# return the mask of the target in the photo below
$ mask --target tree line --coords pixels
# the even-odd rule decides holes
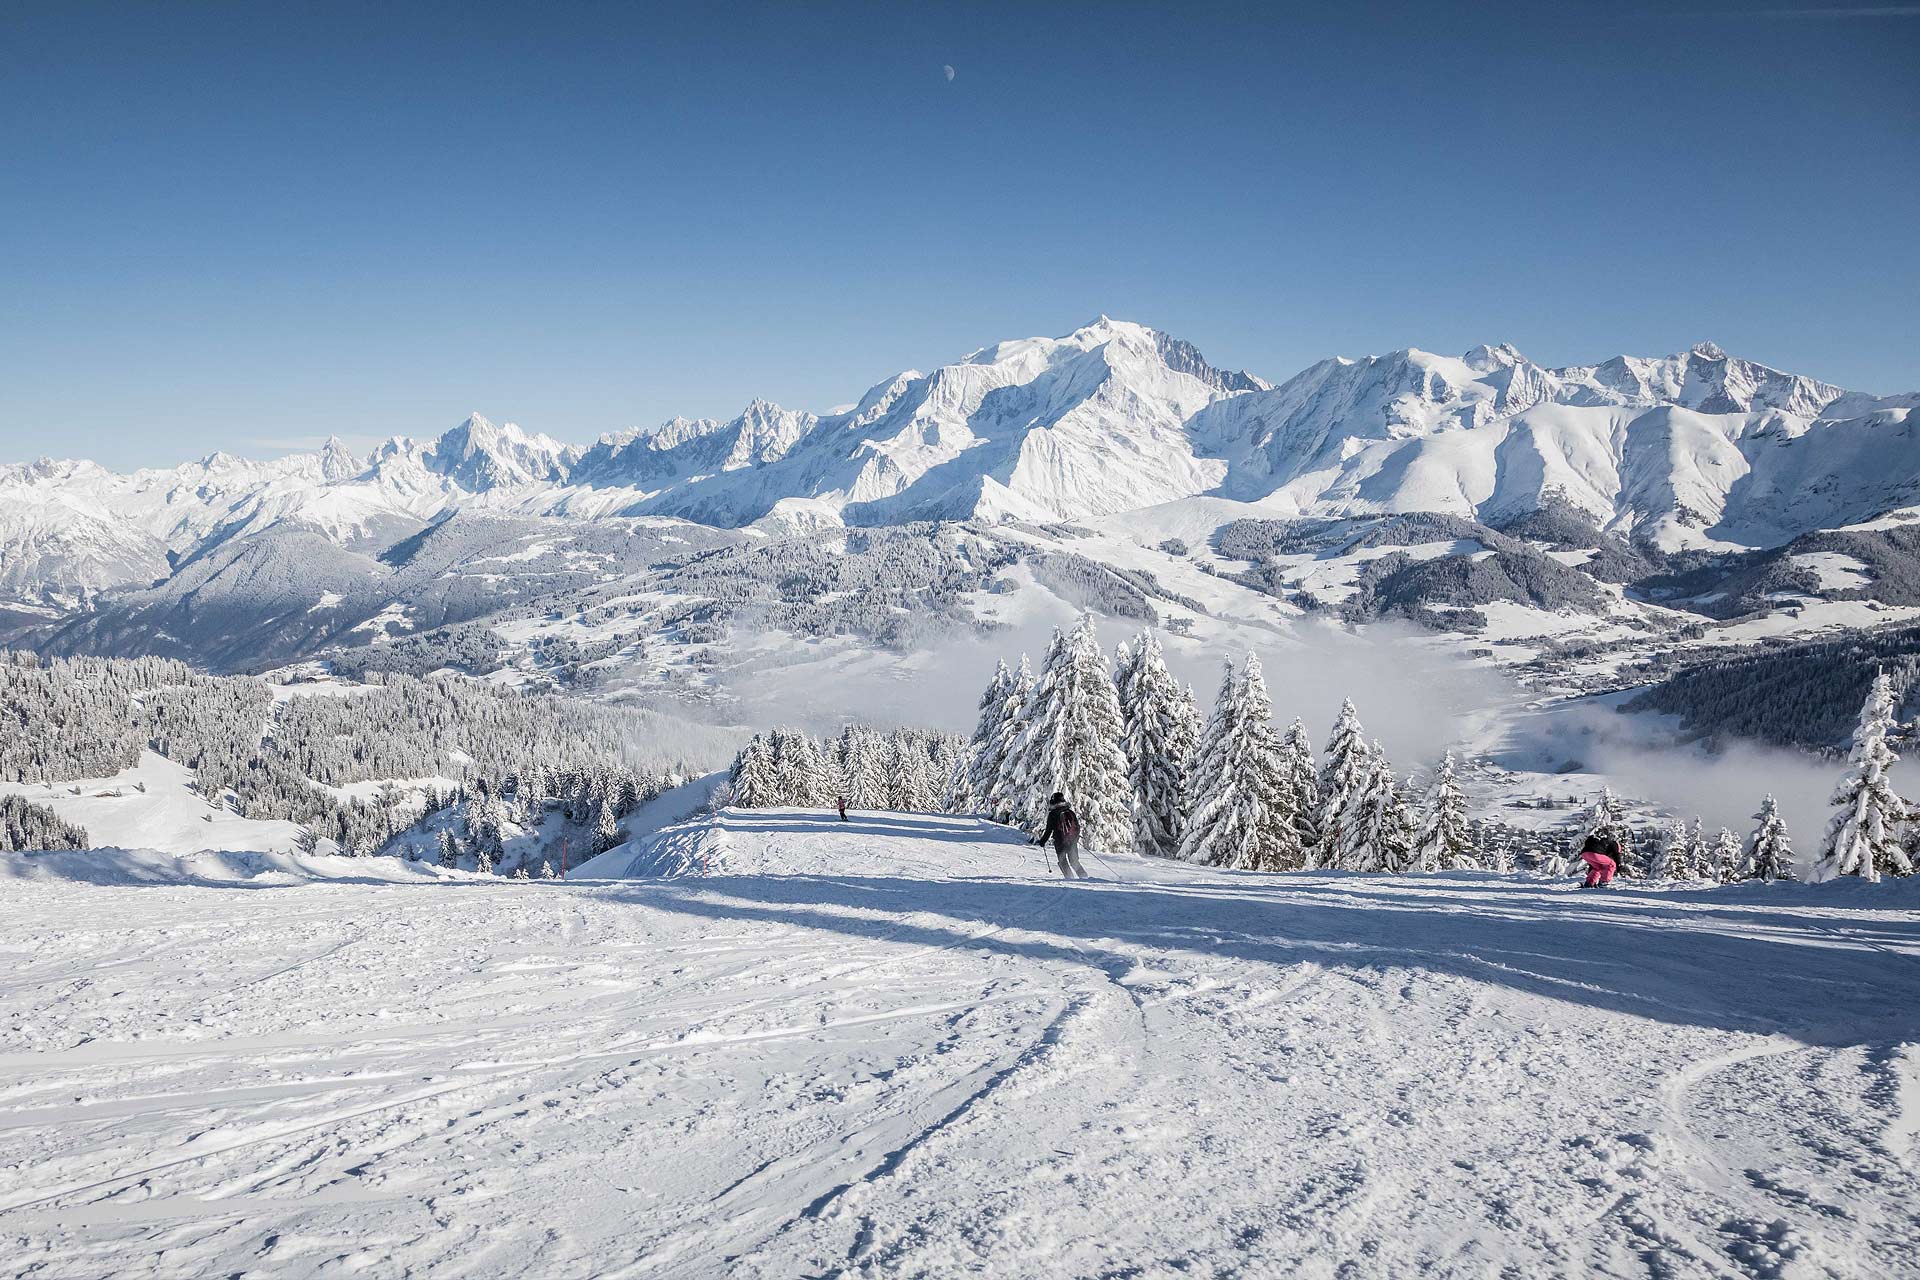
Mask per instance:
[[[1561,842],[1470,817],[1452,753],[1434,765],[1422,789],[1397,774],[1383,746],[1367,736],[1352,700],[1346,700],[1317,754],[1300,719],[1278,727],[1258,656],[1227,662],[1212,708],[1203,720],[1194,692],[1171,676],[1156,634],[1144,631],[1106,658],[1089,617],[1054,635],[1037,674],[1025,656],[1012,668],[1000,662],[980,699],[976,728],[955,755],[943,789],[903,797],[885,789],[891,747],[875,753],[852,727],[829,747],[786,729],[757,740],[737,757],[732,776],[735,804],[825,804],[868,769],[879,782],[859,794],[857,806],[980,812],[999,822],[1035,827],[1056,790],[1067,795],[1080,815],[1083,838],[1094,851],[1124,851],[1261,872],[1326,869],[1374,872],[1513,870],[1520,861],[1560,873],[1578,868],[1577,848],[1590,833],[1618,839],[1622,875],[1706,883],[1794,878],[1792,841],[1773,796],[1764,798],[1746,840],[1723,828],[1709,840],[1700,822],[1675,819],[1658,838],[1635,830],[1623,803],[1607,788]],[[1814,864],[1814,877],[1908,875],[1920,837],[1920,813],[1893,793],[1888,778],[1896,732],[1892,680],[1881,675],[1862,712],[1848,773],[1835,795],[1835,817]]]

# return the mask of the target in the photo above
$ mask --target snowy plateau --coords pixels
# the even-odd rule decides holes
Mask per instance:
[[[679,419],[576,446],[475,414],[436,437],[120,473],[83,460],[0,464],[0,851],[0,1276],[321,1276],[1920,1277],[1920,878],[1899,874],[1899,838],[1865,822],[1893,871],[1808,883],[1841,774],[1920,851],[1904,802],[1920,686],[1920,393],[1876,397],[1732,356],[1716,347],[1549,369],[1506,345],[1323,361],[1283,381],[1217,368],[1183,339],[1105,316],[1062,337],[1003,341],[931,371],[902,371],[824,415],[756,401],[732,419]],[[1042,665],[1077,624],[1095,661],[1149,633],[1172,678],[1209,707],[1226,661],[1276,718],[1319,735],[1357,703],[1386,813],[1453,784],[1490,868],[1255,870],[1097,848],[1086,881],[1061,881],[1023,829],[938,800],[998,663]],[[810,761],[839,734],[842,786],[856,757],[890,762],[871,804],[730,803],[756,750]],[[1743,835],[1769,792],[1799,851],[1792,883],[1649,873]],[[1605,892],[1577,893],[1566,862],[1591,816],[1630,831],[1644,864]]]

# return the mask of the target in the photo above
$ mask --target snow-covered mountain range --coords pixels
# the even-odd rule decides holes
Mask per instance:
[[[1435,511],[1494,523],[1562,502],[1607,531],[1659,547],[1765,547],[1920,501],[1919,395],[1876,398],[1730,356],[1708,342],[1678,355],[1549,369],[1503,344],[1448,358],[1412,348],[1362,360],[1328,359],[1277,385],[1211,367],[1191,345],[1140,325],[1102,318],[1063,337],[1002,342],[927,373],[906,370],[870,388],[850,410],[822,416],[756,401],[731,421],[675,419],[654,430],[610,434],[583,450],[475,415],[430,443],[396,437],[360,458],[333,439],[317,451],[260,463],[218,454],[170,469],[117,475],[88,462],[33,462],[0,468],[0,590],[16,597],[68,596],[152,581],[213,546],[270,528],[312,530],[346,547],[380,547],[464,507],[585,518],[665,514],[720,527],[896,524],[917,519],[1073,521],[1210,493],[1257,505],[1279,518]]]
[[[556,664],[624,662],[621,677],[673,684],[715,657],[730,629],[748,625],[900,649],[925,625],[1007,624],[1009,603],[1039,591],[1047,609],[1096,608],[1192,624],[1337,612],[1353,621],[1395,615],[1466,635],[1632,637],[1821,606],[1847,626],[1888,619],[1873,610],[1920,610],[1914,543],[1920,536],[1920,394],[1877,398],[1730,356],[1709,343],[1675,355],[1547,369],[1503,344],[1448,357],[1411,349],[1358,360],[1327,359],[1279,384],[1211,366],[1190,343],[1104,316],[1062,337],[1001,342],[929,372],[904,371],[875,385],[848,408],[822,415],[755,401],[733,420],[681,419],[577,447],[474,415],[434,440],[391,439],[362,457],[340,443],[266,462],[217,454],[172,468],[116,474],[90,462],[37,461],[0,467],[0,639],[61,652],[159,652],[223,667],[247,667],[485,622],[494,638],[456,648]]]

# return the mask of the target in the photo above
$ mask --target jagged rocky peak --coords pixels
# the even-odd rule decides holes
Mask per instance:
[[[475,492],[513,485],[563,481],[573,456],[572,450],[545,435],[531,435],[512,422],[496,425],[477,412],[436,440],[426,465],[467,490]]]
[[[1462,355],[1462,362],[1475,372],[1485,374],[1527,363],[1525,357],[1511,344],[1503,342],[1497,345],[1479,344]]]
[[[329,436],[317,452],[322,478],[330,483],[348,479],[360,473],[363,468],[361,462],[338,436]]]

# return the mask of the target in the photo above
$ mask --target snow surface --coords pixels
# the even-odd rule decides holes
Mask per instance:
[[[1880,1276],[1916,1275],[1913,1173],[1920,1122],[1920,884],[1575,892],[1559,881],[1493,876],[1252,875],[1108,858],[1088,883],[1050,881],[1018,835],[959,818],[769,810],[667,831],[642,849],[705,842],[712,874],[649,880],[518,882],[410,867],[411,881],[224,888],[9,882],[0,1115],[0,1223],[13,1273],[48,1276],[333,1275],[788,1277],[801,1275]],[[71,863],[93,855],[5,856],[0,865]]]
[[[85,827],[93,846],[187,853],[203,851],[286,852],[294,848],[300,829],[297,822],[243,818],[222,803],[212,803],[197,790],[194,771],[150,751],[143,751],[137,764],[108,778],[72,780],[46,784],[0,782],[0,794],[11,794],[52,809],[62,820]]]

